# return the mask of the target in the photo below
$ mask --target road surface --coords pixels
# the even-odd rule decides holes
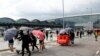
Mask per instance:
[[[79,38],[75,39],[75,45],[73,46],[61,46],[55,42],[45,43],[46,47],[46,49],[42,52],[40,53],[36,51],[32,52],[32,56],[100,56],[100,55],[99,51],[96,55],[96,53],[99,49],[100,51],[100,37],[99,37],[97,42],[95,41],[93,36],[85,36],[87,37],[83,37],[82,39]],[[5,52],[0,52],[0,56],[21,56],[21,54],[16,54],[16,52],[12,53],[9,53],[9,51],[3,51]],[[28,56],[26,53],[25,56]]]

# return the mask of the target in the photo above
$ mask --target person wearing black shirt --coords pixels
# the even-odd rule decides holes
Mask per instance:
[[[32,47],[33,47],[32,49],[33,51],[35,46],[39,52],[39,49],[37,45],[37,39],[31,32],[30,35],[32,39]]]
[[[71,43],[73,46],[74,42],[74,36],[75,38],[74,30],[71,30],[70,33],[70,37]]]
[[[20,34],[22,41],[22,56],[24,56],[24,49],[26,49],[29,54],[28,56],[31,56],[31,53],[29,49],[29,43],[30,39],[29,41],[30,36],[28,32],[29,31],[25,31],[25,32],[21,30],[20,29]]]

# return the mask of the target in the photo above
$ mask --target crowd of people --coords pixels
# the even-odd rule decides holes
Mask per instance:
[[[52,30],[45,30],[40,28],[32,29],[31,30],[24,30],[22,29],[21,31],[20,29],[17,29],[17,32],[16,35],[11,39],[6,41],[8,41],[8,46],[12,54],[15,50],[18,54],[22,54],[22,56],[24,56],[24,53],[28,53],[28,56],[31,56],[31,51],[35,51],[35,48],[37,49],[37,52],[42,52],[44,49],[47,49],[45,47],[44,41],[46,39],[47,42],[49,38],[50,41],[52,41],[53,40],[53,33],[55,33]],[[44,38],[40,38],[34,34],[33,34],[33,32],[32,32],[33,30],[38,30],[45,34],[42,37],[44,37]],[[37,46],[37,41],[38,41],[39,45]],[[5,33],[8,29],[7,30],[5,30]],[[9,29],[11,29],[10,27]],[[57,32],[58,35],[58,32]],[[30,47],[32,47],[30,48]],[[14,49],[14,48],[16,48]],[[15,28],[15,27],[14,27]],[[4,34],[5,35],[5,34]],[[10,34],[11,35],[11,34]],[[5,37],[5,36],[4,37]]]
[[[32,47],[32,51],[34,51],[34,47],[38,50],[36,51],[42,52],[45,48],[44,41],[45,37],[45,35],[43,35],[44,38],[40,39],[31,32],[33,31],[26,30],[22,31],[24,30],[18,30],[17,34],[15,35],[17,36],[13,36],[15,37],[11,39],[7,42],[10,43],[8,45],[12,53],[13,51],[14,53],[14,48],[13,50],[14,46],[13,48],[15,40],[17,40],[18,43],[22,45],[20,46],[21,45],[17,45],[16,50],[16,51],[19,55],[19,53],[23,54],[21,55],[24,56],[25,50],[26,49],[27,54],[28,52],[28,56],[31,56],[31,52],[29,46],[30,48],[30,44]],[[39,39],[39,48],[37,45],[37,39]],[[20,51],[19,48],[17,51],[17,47],[21,46],[19,47],[21,47]],[[39,30],[44,33],[44,31],[40,29],[37,30]],[[22,43],[19,43],[20,42]]]
[[[43,36],[45,38],[43,39],[39,39],[39,48],[37,45],[37,40],[38,38],[32,33],[33,32],[28,30],[22,31],[24,30],[18,30],[17,35],[16,33],[16,37],[15,35],[13,40],[13,38],[8,41],[10,43],[8,45],[12,53],[14,51],[13,47],[15,39],[16,40],[18,41],[16,42],[21,42],[21,47],[20,45],[21,49],[17,49],[18,45],[16,48],[16,51],[19,55],[19,53],[23,54],[21,55],[24,56],[25,51],[27,54],[28,52],[28,56],[31,56],[31,52],[29,46],[30,48],[30,44],[32,46],[32,50],[33,52],[36,47],[37,51],[42,52],[45,48],[44,39],[49,40],[48,39],[48,36],[50,36],[51,41],[53,37],[52,34],[53,36],[53,32],[52,31],[48,32],[50,31],[45,31],[42,29],[36,29],[34,30],[39,30],[44,33],[46,34]],[[66,35],[67,33],[70,37],[68,38],[70,38],[70,42],[73,47],[74,43],[75,33],[73,29],[72,29],[68,32],[63,33]],[[80,31],[79,33],[78,31],[76,35],[81,37],[79,38],[82,38],[82,34],[84,34],[84,31]],[[94,33],[95,39],[97,42],[97,38],[98,36],[96,30]],[[56,34],[59,35],[59,31],[57,29]],[[51,33],[50,34],[50,35],[47,34]],[[25,50],[26,48],[26,52]],[[79,36],[79,34],[80,34],[80,35]]]
[[[100,31],[96,30],[87,30],[89,31],[81,30],[76,31],[73,29],[70,30],[66,32],[66,31],[61,32],[60,35],[61,37],[58,36],[59,40],[58,38],[58,42],[60,39],[62,42],[61,44],[60,42],[58,43],[62,45],[63,43],[66,44],[68,44],[66,42],[69,42],[69,45],[73,46],[74,45],[74,41],[75,37],[77,37],[81,38],[85,36],[91,37],[89,36],[93,35],[96,42],[97,40],[98,42],[98,36],[99,36],[98,32],[100,32]],[[66,38],[64,38],[65,36],[66,34]],[[69,39],[67,39],[68,36]],[[64,32],[64,33],[63,34],[63,32]],[[63,38],[62,39],[62,37],[63,37]],[[68,40],[69,40],[70,41],[68,41]]]

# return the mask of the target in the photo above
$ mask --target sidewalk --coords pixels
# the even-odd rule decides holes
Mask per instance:
[[[0,51],[4,51],[9,50],[8,45],[8,41],[4,41],[4,39],[2,38],[0,38]],[[51,42],[50,37],[48,37],[48,42],[45,38],[45,43]],[[57,38],[56,39],[56,34],[53,34],[53,40],[54,42]],[[39,42],[37,38],[37,40],[37,45]],[[15,46],[15,45],[14,44],[14,46]]]

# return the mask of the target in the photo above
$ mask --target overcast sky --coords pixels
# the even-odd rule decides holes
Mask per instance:
[[[20,18],[27,18],[29,20],[37,19],[42,20],[52,19],[62,17],[62,10],[63,12],[62,7],[62,0],[0,0],[0,17],[9,17],[15,20],[19,19]],[[100,13],[100,0],[64,0],[64,9],[65,17],[68,16],[78,15],[87,14],[91,14],[91,10],[93,14],[94,13]]]

